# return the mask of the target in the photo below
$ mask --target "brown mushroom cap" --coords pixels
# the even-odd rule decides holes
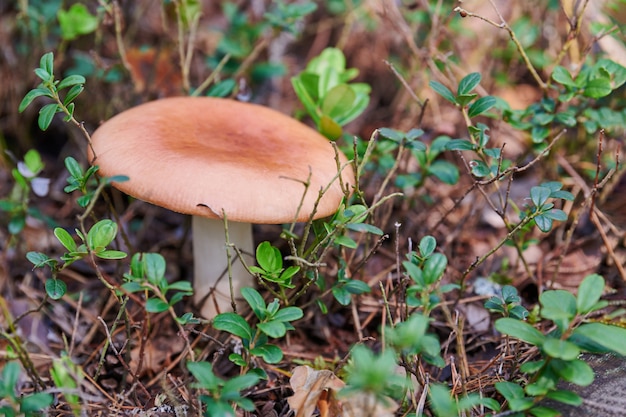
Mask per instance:
[[[115,187],[136,198],[182,213],[214,218],[221,217],[222,209],[231,221],[274,224],[294,221],[305,188],[303,184],[311,172],[310,185],[296,220],[301,221],[309,218],[320,189],[332,184],[320,201],[315,218],[328,216],[337,209],[344,194],[337,179],[335,152],[327,139],[309,127],[283,114],[262,106],[225,99],[202,97],[179,97],[159,100],[134,107],[115,116],[100,126],[93,134],[92,140],[100,175],[107,176],[126,175],[130,181],[114,183]],[[351,166],[346,166],[342,173],[344,183],[354,185],[354,174]],[[347,160],[340,152],[339,159],[343,167]]]

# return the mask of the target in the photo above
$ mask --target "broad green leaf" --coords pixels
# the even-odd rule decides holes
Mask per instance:
[[[460,95],[456,96],[456,101],[459,106],[464,107],[470,104],[478,95],[474,93],[472,94],[468,94]]]
[[[87,243],[90,249],[97,251],[104,248],[112,242],[117,233],[117,224],[109,219],[103,219],[92,226],[87,235]]]
[[[77,161],[72,157],[68,157],[64,160],[67,171],[69,172],[70,176],[78,179],[83,177],[83,173],[81,168]]]
[[[229,312],[231,313],[223,313],[216,316],[213,321],[213,327],[218,330],[226,331],[241,338],[241,339],[252,340],[253,334],[249,324],[242,317],[235,313]]]
[[[77,251],[77,246],[74,240],[68,232],[62,228],[58,227],[54,229],[54,234],[62,245],[70,252],[74,252]]]
[[[571,342],[554,338],[547,338],[542,347],[545,353],[550,356],[554,358],[562,359],[567,361],[575,359],[579,356],[580,352],[580,348],[578,346]]]
[[[471,142],[467,140],[461,139],[452,139],[446,143],[446,149],[451,150],[474,150],[476,149],[476,145],[475,145]]]
[[[265,241],[258,245],[256,252],[256,256],[257,262],[263,269],[269,272],[277,272],[281,270],[283,265],[282,256],[278,248],[272,246],[270,242]]]
[[[343,285],[338,285],[340,286],[334,286],[331,290],[332,293],[334,297],[341,305],[346,306],[350,304],[351,300],[351,294],[345,289]]]
[[[278,363],[282,360],[283,356],[282,350],[278,347],[274,345],[270,344],[263,344],[265,345],[258,346],[250,350],[250,353],[253,355],[262,357],[265,362],[269,364],[273,364]]]
[[[328,91],[322,101],[321,106],[322,113],[334,119],[338,118],[345,112],[351,108],[356,98],[356,95],[352,89],[346,84],[339,84]]]
[[[475,117],[484,113],[491,109],[496,103],[496,99],[491,96],[486,96],[480,98],[470,105],[468,112],[468,116],[471,118]]]
[[[378,129],[379,134],[385,138],[388,139],[392,140],[399,143],[403,141],[405,139],[405,135],[401,132],[395,129],[393,129],[384,127]]]
[[[531,188],[530,194],[531,200],[535,206],[540,207],[544,205],[550,197],[551,191],[549,188],[540,186],[535,186]]]
[[[440,253],[433,253],[425,262],[423,268],[423,272],[425,284],[428,285],[434,284],[443,274],[447,266],[447,260],[446,256]]]
[[[284,336],[287,330],[283,322],[279,321],[272,320],[272,321],[257,324],[257,328],[270,337],[275,338],[280,338]]]
[[[247,302],[259,320],[264,320],[266,317],[266,306],[265,302],[263,298],[258,291],[253,288],[249,287],[245,287],[241,289],[241,293],[244,298]]]
[[[289,322],[297,320],[303,318],[303,312],[301,308],[297,307],[286,307],[281,309],[273,316],[273,320],[285,322]]]
[[[57,16],[60,26],[63,39],[69,41],[74,39],[81,35],[89,34],[97,29],[98,23],[98,18],[90,13],[84,4],[73,4],[67,11],[63,10],[58,11]]]
[[[599,323],[585,323],[574,330],[574,334],[582,335],[592,340],[608,349],[621,355],[626,356],[626,329],[620,327]]]
[[[437,245],[436,240],[433,236],[428,235],[422,238],[419,243],[418,247],[420,254],[422,258],[426,258],[430,256],[435,250]]]
[[[166,262],[163,256],[158,253],[145,253],[142,254],[146,277],[150,282],[156,285],[160,285],[160,284],[164,279],[166,268]]]
[[[586,362],[580,359],[575,359],[570,361],[566,361],[559,359],[554,359],[550,364],[551,369],[552,369],[566,381],[582,386],[588,386],[594,381],[594,371]],[[622,345],[624,344],[622,339]]]
[[[41,68],[36,68],[34,71],[38,78],[45,82],[51,82],[53,77],[52,73]]]
[[[453,93],[446,87],[442,84],[436,81],[430,81],[429,86],[437,93],[447,100],[454,104],[457,104],[456,99]]]
[[[552,219],[544,215],[537,215],[534,220],[537,226],[541,231],[545,233],[549,232],[552,228],[553,223]]]
[[[46,279],[45,286],[46,292],[51,299],[56,300],[60,299],[65,294],[67,290],[67,286],[65,282],[61,280],[57,279]]]
[[[557,82],[565,86],[571,87],[575,87],[577,86],[570,73],[568,70],[561,66],[556,66],[553,71],[552,75],[552,79]]]
[[[582,404],[582,399],[579,395],[574,392],[566,390],[555,390],[557,391],[552,391],[547,394],[546,397],[562,403],[574,406],[578,406]]]
[[[471,171],[473,175],[479,178],[482,178],[490,175],[491,174],[491,170],[483,161],[477,160],[473,160],[470,165],[471,167]]]
[[[512,318],[501,318],[496,321],[495,326],[498,331],[502,333],[516,338],[536,346],[541,346],[547,338],[541,332],[529,324]]]
[[[587,275],[580,285],[577,294],[577,312],[580,314],[587,314],[593,310],[603,293],[605,285],[605,281],[603,277],[597,274]]]
[[[540,295],[539,300],[542,306],[540,314],[544,318],[554,321],[561,331],[565,331],[576,315],[576,299],[570,292],[563,290],[552,290],[548,291],[545,291]]]
[[[587,97],[595,98],[599,98],[604,97],[610,94],[613,90],[611,84],[609,80],[604,78],[598,78],[596,79],[589,80],[585,87],[583,94]]]
[[[457,96],[465,95],[469,94],[481,81],[481,77],[480,73],[475,72],[469,74],[462,79],[459,83],[457,91]]]
[[[432,383],[429,387],[429,399],[435,415],[443,417],[455,417],[459,415],[457,408],[456,400],[452,399],[451,394],[448,388],[440,384]]]
[[[235,393],[239,394],[243,390],[251,387],[258,383],[260,379],[258,375],[251,373],[241,375],[230,379],[225,382],[222,388],[222,395],[229,393]]]
[[[42,253],[33,251],[29,251],[26,255],[27,260],[33,264],[35,268],[39,268],[44,266],[48,264],[53,260],[46,255]]]
[[[213,373],[212,364],[208,362],[187,362],[186,367],[196,379],[201,387],[209,390],[213,390],[219,388],[223,381]]]
[[[427,169],[428,173],[433,175],[441,181],[446,184],[454,185],[458,182],[459,176],[459,171],[457,166],[447,161],[441,160],[435,160]]]
[[[530,414],[535,417],[560,417],[563,415],[560,411],[553,409],[549,407],[541,406],[536,406],[529,410]]]
[[[354,240],[347,236],[337,236],[334,240],[335,243],[352,249],[356,249],[358,245],[357,244]]]
[[[51,394],[42,392],[30,394],[21,397],[20,406],[20,412],[27,416],[36,415],[40,415],[40,413],[54,402],[54,398]]]
[[[371,288],[364,282],[359,280],[351,279],[346,282],[343,288],[351,294],[359,295],[360,294],[367,293],[371,292]]]
[[[168,310],[169,306],[169,304],[162,300],[157,298],[149,298],[146,302],[145,307],[147,312],[150,313],[160,313]]]

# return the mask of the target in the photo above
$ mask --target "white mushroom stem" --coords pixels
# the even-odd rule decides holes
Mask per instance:
[[[194,302],[199,307],[204,318],[211,319],[219,313],[232,311],[231,292],[228,271],[228,260],[224,222],[220,219],[211,219],[193,215],[192,222],[194,265]],[[246,264],[253,265],[254,261],[253,257],[248,255],[254,253],[251,223],[228,222],[228,234],[230,243],[239,249],[244,255]],[[245,268],[235,252],[231,247],[230,251],[232,282],[232,287],[238,310],[242,305],[241,288],[254,285],[254,279]]]

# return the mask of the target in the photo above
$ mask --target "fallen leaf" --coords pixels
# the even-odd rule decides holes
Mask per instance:
[[[342,410],[341,405],[336,398],[336,393],[346,385],[329,370],[315,370],[307,366],[299,366],[294,369],[290,382],[294,395],[288,398],[289,407],[296,412],[296,417],[309,417],[315,412],[316,408],[320,410],[320,417],[336,417],[340,416]]]

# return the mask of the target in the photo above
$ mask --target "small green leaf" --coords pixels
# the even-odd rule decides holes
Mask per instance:
[[[166,262],[163,256],[158,253],[143,253],[142,256],[146,278],[152,283],[159,286],[164,279],[166,268]]]
[[[52,98],[52,94],[46,89],[40,88],[35,88],[27,93],[22,100],[19,105],[18,110],[21,114],[36,98],[44,96]]]
[[[78,179],[80,179],[83,177],[83,173],[81,168],[77,161],[72,157],[66,157],[65,160],[65,166],[71,177]]]
[[[40,58],[40,68],[44,70],[50,74],[53,74],[54,57],[53,52],[49,52],[45,54]]]
[[[286,307],[281,309],[273,316],[273,320],[285,322],[289,322],[301,319],[303,316],[303,312],[301,308],[297,307]]]
[[[38,78],[45,82],[51,81],[53,77],[52,73],[41,68],[36,68],[34,71]]]
[[[282,360],[283,356],[282,350],[278,347],[274,345],[270,344],[263,344],[265,345],[258,346],[250,350],[250,353],[253,355],[262,357],[265,362],[269,364],[273,364],[278,363]]]
[[[548,338],[542,346],[545,353],[550,356],[554,358],[562,359],[568,361],[575,359],[579,356],[580,350],[577,345],[571,342],[554,338]]]
[[[67,106],[84,90],[84,86],[79,84],[80,85],[74,85],[67,93],[63,101],[64,105]]]
[[[563,290],[551,290],[549,291],[544,291],[539,298],[542,307],[541,310],[541,317],[554,321],[562,332],[567,328],[576,315],[576,299],[570,292]]]
[[[480,98],[470,105],[468,112],[468,117],[472,118],[484,113],[491,109],[496,103],[496,99],[491,96],[486,96]]]
[[[247,322],[242,317],[235,313],[223,313],[216,316],[213,321],[213,327],[218,330],[226,331],[243,339],[252,340],[253,336],[252,330]]]
[[[449,150],[462,150],[460,151],[466,150],[470,151],[476,149],[476,145],[467,140],[461,139],[452,139],[446,143],[446,149]]]
[[[273,320],[268,322],[262,323],[257,324],[257,328],[270,337],[275,338],[280,338],[285,335],[287,330],[284,323],[280,321]]]
[[[534,220],[537,226],[541,231],[545,233],[549,232],[552,228],[553,223],[552,219],[544,215],[539,215],[534,218]]]
[[[266,315],[266,305],[264,299],[256,289],[249,287],[245,287],[241,289],[241,293],[243,297],[247,302],[259,320],[265,319]]]
[[[62,245],[70,252],[77,252],[77,246],[74,240],[71,236],[65,229],[58,227],[54,229],[54,234]]]
[[[424,258],[430,257],[436,248],[437,244],[436,239],[432,236],[429,235],[422,238],[419,243],[418,247],[421,257]]]
[[[536,186],[531,188],[530,196],[532,201],[535,206],[540,207],[544,205],[550,197],[551,191],[548,187]]]
[[[277,272],[281,270],[283,265],[282,256],[278,248],[272,246],[269,242],[265,241],[258,245],[256,252],[256,256],[257,262],[265,271],[272,272]]]
[[[45,287],[47,295],[53,300],[57,300],[64,296],[67,290],[67,286],[65,282],[61,280],[57,279],[47,279],[45,283]]]
[[[556,66],[553,71],[552,75],[552,79],[557,82],[565,86],[571,87],[575,87],[577,86],[571,75],[568,70],[561,66]]]
[[[342,136],[343,131],[339,123],[337,123],[333,118],[323,113],[319,119],[319,127],[320,133],[330,140],[335,140]]]
[[[481,77],[480,73],[475,72],[469,74],[462,79],[459,83],[457,91],[458,96],[462,95],[466,95],[470,93],[481,81]]]
[[[356,249],[358,245],[357,244],[354,240],[347,236],[337,236],[334,240],[335,243],[352,249]]]
[[[26,254],[26,256],[27,260],[33,264],[35,269],[36,268],[40,268],[51,263],[52,259],[45,254],[39,252],[31,251]]]
[[[583,93],[586,97],[595,98],[599,98],[604,97],[610,94],[613,90],[609,79],[603,78],[598,78],[589,81],[586,85]]]
[[[322,113],[333,119],[339,118],[345,112],[351,108],[356,98],[356,95],[352,89],[346,84],[337,85],[327,92],[322,101],[321,106]]]
[[[501,318],[496,321],[495,326],[498,331],[536,346],[541,346],[546,338],[541,332],[533,327],[529,324],[512,318]]]
[[[423,268],[423,272],[425,284],[428,285],[434,284],[443,274],[447,266],[447,258],[444,254],[438,253],[433,253],[425,262]]]
[[[586,314],[592,311],[604,291],[605,281],[603,277],[597,274],[587,275],[580,285],[577,294],[577,310],[578,314]]]
[[[47,130],[51,123],[55,114],[56,114],[59,108],[55,103],[46,105],[40,109],[38,121],[39,128],[43,131]]]
[[[105,250],[95,254],[98,258],[112,260],[116,260],[123,259],[127,257],[127,255],[125,252],[116,250]]]
[[[488,176],[491,174],[491,169],[483,162],[479,160],[473,160],[471,164],[470,165],[472,174],[477,177],[480,178]]]
[[[452,92],[446,87],[442,84],[436,81],[430,81],[429,86],[437,93],[447,100],[454,104],[457,104],[456,99]]]
[[[146,301],[145,308],[148,313],[160,313],[168,310],[169,308],[169,304],[162,300],[157,298],[150,298]]]
[[[547,393],[546,397],[562,403],[574,406],[578,406],[582,404],[583,400],[579,395],[574,392],[566,390],[556,390]]]
[[[116,223],[109,219],[103,219],[92,226],[87,235],[87,243],[90,249],[96,251],[104,249],[112,242],[116,235],[118,227]]]
[[[580,359],[577,359],[566,361],[559,359],[553,359],[550,365],[551,369],[566,381],[582,386],[588,386],[594,381],[594,371],[586,362]],[[622,345],[624,344],[622,339]]]
[[[60,90],[68,87],[77,85],[78,84],[84,84],[86,81],[84,77],[80,75],[70,75],[62,80],[57,86],[57,90]]]
[[[369,224],[363,223],[350,223],[345,226],[349,229],[356,232],[369,233],[380,236],[381,236],[385,233],[382,230],[375,226]]]

